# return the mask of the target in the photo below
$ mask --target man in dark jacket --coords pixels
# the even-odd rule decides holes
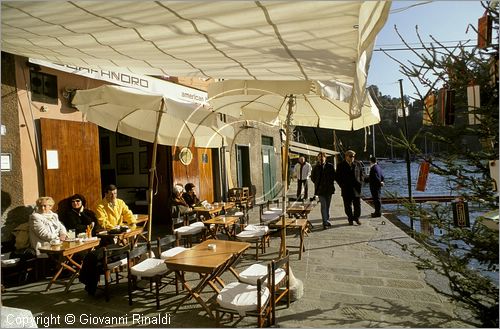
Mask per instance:
[[[329,212],[331,201],[332,195],[335,191],[334,183],[335,177],[335,169],[332,163],[326,161],[326,155],[323,151],[318,154],[318,161],[312,170],[311,179],[315,186],[315,195],[318,195],[321,206],[321,212],[322,218],[323,226],[324,230],[332,225],[329,221]]]
[[[348,219],[349,225],[353,225],[354,222],[361,226],[359,219],[361,212],[361,200],[360,202],[362,184],[364,181],[364,167],[362,163],[354,159],[356,153],[352,150],[346,151],[344,160],[337,166],[336,179],[341,189],[344,206],[344,209]]]
[[[369,184],[373,202],[375,210],[375,212],[371,214],[371,218],[380,217],[381,215],[381,198],[380,200],[381,192],[381,187],[384,186],[384,176],[381,168],[378,164],[376,158],[372,156],[370,159],[371,165],[368,179],[367,180]]]

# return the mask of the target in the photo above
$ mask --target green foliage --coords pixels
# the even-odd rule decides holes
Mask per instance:
[[[492,74],[494,68],[498,69],[498,41],[486,50],[473,49],[469,51],[462,43],[450,49],[433,39],[436,45],[426,46],[422,41],[420,46],[425,50],[419,52],[405,43],[418,57],[418,62],[403,63],[394,58],[399,63],[401,72],[413,85],[417,96],[414,100],[413,108],[422,115],[424,100],[428,93],[433,92],[444,86],[454,91],[455,121],[453,125],[446,126],[440,125],[417,127],[406,137],[403,133],[395,134],[390,138],[394,146],[404,150],[409,150],[414,158],[431,160],[431,172],[442,176],[446,176],[457,196],[468,201],[470,205],[478,205],[479,211],[484,212],[498,208],[498,194],[492,190],[492,181],[489,174],[488,160],[499,159],[498,141],[499,135],[499,123],[498,74]],[[473,313],[475,321],[486,327],[498,327],[499,294],[498,283],[484,275],[484,271],[498,271],[499,250],[498,231],[492,231],[482,224],[480,220],[476,220],[471,228],[459,228],[454,226],[453,215],[449,205],[433,204],[418,206],[410,200],[405,206],[409,216],[416,220],[441,230],[444,234],[435,236],[426,232],[415,233],[415,237],[431,252],[432,258],[418,251],[411,251],[417,257],[419,268],[432,270],[447,277],[451,292],[440,291]],[[481,90],[481,106],[476,109],[476,114],[482,115],[481,124],[469,125],[468,120],[467,87],[471,83],[479,85]],[[421,150],[417,141],[424,136],[429,141],[442,145],[441,152],[432,154],[432,158]],[[493,8],[486,7],[493,20],[494,36],[498,39],[498,1]],[[417,29],[417,36],[421,39]]]

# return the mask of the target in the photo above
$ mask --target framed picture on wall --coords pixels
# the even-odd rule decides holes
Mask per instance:
[[[147,152],[140,152],[139,155],[139,173],[142,174],[147,174],[149,171],[148,165]]]
[[[128,152],[126,153],[120,153],[116,155],[116,166],[117,174],[119,175],[134,174],[134,156],[133,152]]]
[[[116,145],[117,147],[128,146],[132,145],[132,138],[128,136],[124,135],[120,133],[116,133]]]

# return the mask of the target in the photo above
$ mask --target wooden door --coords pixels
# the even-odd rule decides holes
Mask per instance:
[[[214,201],[214,187],[212,167],[212,155],[210,149],[197,149],[198,156],[199,162],[198,161],[199,183],[199,196],[200,200],[206,200],[210,202]]]
[[[53,198],[57,205],[60,201],[76,193],[82,194],[86,198],[88,207],[94,210],[94,206],[101,197],[100,165],[99,150],[99,138],[97,125],[87,122],[78,122],[41,118],[40,122],[41,140],[43,163],[43,173],[45,188],[45,195]]]
[[[172,182],[175,183],[179,183],[184,186],[186,183],[191,182],[195,184],[200,200],[206,200],[210,202],[214,201],[214,187],[212,167],[212,154],[211,149],[200,149],[192,147],[189,148],[192,154],[192,160],[188,163],[181,163],[179,156],[183,148],[176,147],[172,147],[172,175],[173,173]]]

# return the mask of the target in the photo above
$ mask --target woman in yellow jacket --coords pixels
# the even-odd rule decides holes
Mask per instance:
[[[105,195],[103,199],[99,201],[96,207],[96,215],[100,227],[106,230],[110,230],[117,226],[125,225],[125,223],[133,230],[135,227],[136,220],[132,212],[128,207],[123,200],[117,198],[117,188],[115,185],[111,184],[105,187]]]

